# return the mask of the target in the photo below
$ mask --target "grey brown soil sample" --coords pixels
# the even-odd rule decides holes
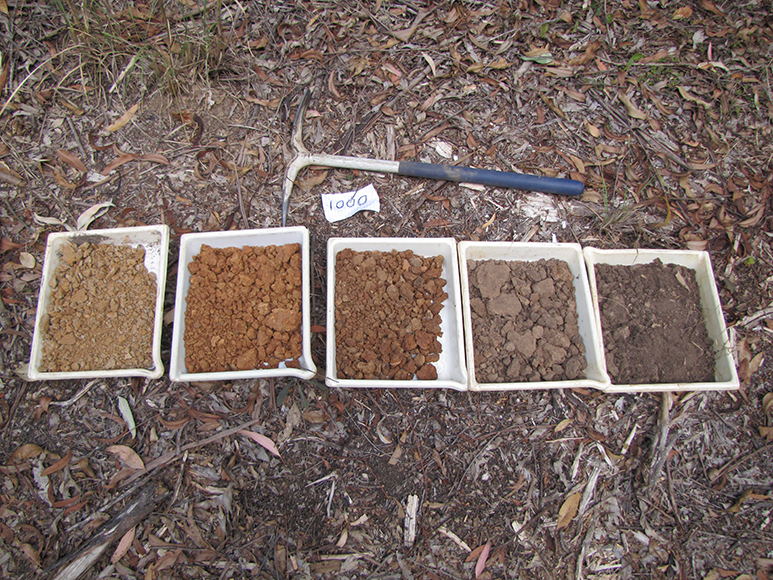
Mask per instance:
[[[694,270],[674,264],[665,265],[658,259],[650,263],[631,266],[595,265],[595,271],[607,368],[613,384],[641,384],[713,382],[715,366],[713,345],[708,336],[701,308],[699,292]]]
[[[375,380],[409,380],[415,377],[421,380],[435,380],[438,376],[436,367],[432,364],[440,359],[441,346],[438,337],[442,336],[440,312],[448,295],[443,289],[447,283],[442,277],[443,257],[420,257],[409,250],[400,252],[359,252],[344,248],[336,256],[335,305],[336,368],[339,378]]]
[[[147,270],[144,263],[145,249],[117,245],[84,243],[76,247],[68,242],[62,246],[60,262],[50,282],[52,290],[46,317],[42,319],[43,351],[40,370],[44,372],[74,372],[98,370],[149,369],[153,367],[152,351],[157,285],[156,275]]]
[[[204,245],[188,267],[190,274],[190,288],[186,297],[185,327],[184,336],[186,370],[191,373],[236,371],[263,368],[278,368],[283,361],[287,367],[298,368],[302,349],[302,259],[300,243],[279,246],[214,248]]]
[[[579,331],[573,276],[566,262],[554,259],[542,261],[506,261],[500,260],[468,261],[470,299],[476,379],[480,383],[503,383],[571,380],[584,378],[587,365],[584,346]]]

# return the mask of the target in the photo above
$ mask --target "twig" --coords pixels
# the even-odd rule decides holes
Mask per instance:
[[[226,437],[230,436],[259,422],[259,419],[253,419],[236,427],[221,432],[206,439],[190,443],[182,447],[179,452],[172,451],[165,454],[148,463],[145,470],[140,470],[130,476],[124,481],[124,486],[140,478],[148,475],[153,471],[161,467],[167,466],[170,462],[175,461],[181,457],[188,450],[195,449],[220,440]]]
[[[88,383],[83,387],[71,398],[65,401],[61,402],[51,402],[49,406],[54,406],[67,407],[73,404],[79,400],[84,395],[97,383],[102,379],[94,379]]]
[[[151,485],[142,490],[124,509],[121,513],[105,524],[85,545],[74,552],[65,556],[47,568],[44,572],[50,572],[58,568],[62,568],[54,580],[75,580],[88,570],[99,557],[115,539],[121,537],[151,513],[158,502],[164,499],[168,494],[159,495],[155,485]]]
[[[223,431],[204,440],[189,443],[178,450],[169,452],[149,462],[144,470],[139,470],[127,478],[122,484],[124,486],[150,474],[158,468],[165,466],[182,457],[188,450],[200,447],[232,435],[241,430],[251,426],[259,421],[259,419],[253,419],[236,427]],[[95,519],[98,515],[111,507],[135,491],[144,482],[139,482],[94,512],[83,520],[70,526],[66,531],[69,532],[81,528],[89,522]]]
[[[70,117],[66,117],[67,122],[75,140],[79,150],[85,161],[90,159],[81,141],[80,136],[75,127]],[[93,162],[93,158],[91,161]]]
[[[659,479],[666,461],[668,452],[668,436],[671,422],[669,414],[671,403],[671,392],[663,392],[661,399],[661,407],[659,421],[660,431],[657,438],[657,446],[653,454],[652,464],[649,481],[649,486],[653,487]]]
[[[712,483],[717,480],[728,472],[742,464],[747,460],[768,449],[773,448],[773,442],[763,446],[731,462],[724,467],[717,471],[711,479]]]
[[[670,466],[666,462],[666,469],[667,481],[668,485],[669,497],[672,507],[677,524],[680,530],[683,530],[683,524],[679,514],[678,505],[676,502],[671,474]]]
[[[20,387],[16,397],[12,406],[9,411],[7,419],[5,423],[4,431],[3,432],[6,437],[9,430],[13,420],[13,418],[23,396],[26,391],[28,382],[26,381],[22,381],[22,385]]]

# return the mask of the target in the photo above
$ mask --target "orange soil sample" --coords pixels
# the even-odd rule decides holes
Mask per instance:
[[[442,277],[443,256],[425,257],[415,255],[411,250],[386,252],[374,251],[359,252],[346,248],[336,255],[335,313],[336,363],[338,376],[345,378],[375,380],[409,380],[415,377],[420,380],[435,380],[439,377],[433,363],[439,361],[442,348],[438,338],[442,336],[440,312],[448,295],[443,289],[447,282]]]
[[[283,360],[287,366],[298,368],[302,349],[302,257],[299,243],[280,246],[215,248],[204,245],[188,266],[191,277],[187,298],[184,338],[186,354],[185,362],[188,372],[194,373],[277,368]]]

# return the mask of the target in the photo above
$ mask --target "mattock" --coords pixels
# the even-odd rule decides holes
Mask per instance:
[[[283,190],[282,217],[282,226],[285,226],[289,208],[289,202],[295,180],[300,170],[310,165],[384,173],[393,173],[398,175],[477,184],[570,196],[580,196],[584,189],[583,183],[574,180],[484,169],[443,165],[417,162],[381,160],[348,156],[310,153],[303,144],[302,129],[305,111],[312,92],[307,89],[304,93],[298,106],[293,129],[292,146],[296,155],[287,167]]]

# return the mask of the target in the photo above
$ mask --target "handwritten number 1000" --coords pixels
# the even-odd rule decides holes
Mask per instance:
[[[331,199],[330,204],[330,210],[335,209],[340,210],[344,208],[344,207],[353,208],[356,206],[362,206],[368,203],[369,200],[367,195],[362,195],[355,201],[354,196],[345,201],[343,200],[339,200],[334,203]]]

